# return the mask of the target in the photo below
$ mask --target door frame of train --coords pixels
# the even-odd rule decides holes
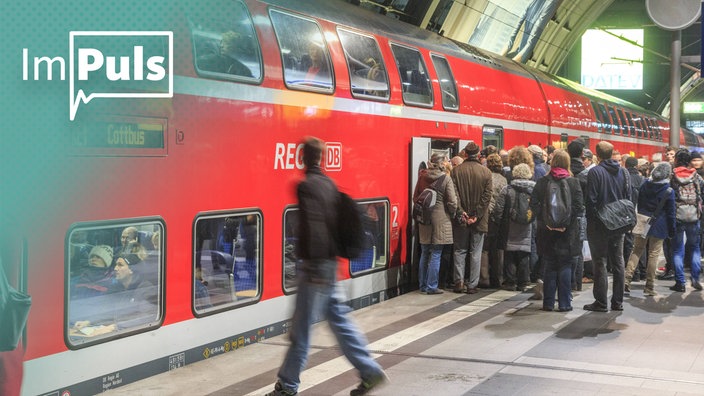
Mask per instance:
[[[412,137],[409,166],[409,174],[410,186],[408,206],[408,229],[410,253],[408,263],[409,267],[405,274],[410,290],[414,289],[418,279],[418,268],[420,256],[420,248],[417,231],[417,227],[414,226],[412,216],[413,200],[413,196],[417,183],[420,170],[427,168],[427,162],[434,150],[438,150],[447,151],[448,159],[457,154],[472,140],[438,138],[436,139],[428,137]]]

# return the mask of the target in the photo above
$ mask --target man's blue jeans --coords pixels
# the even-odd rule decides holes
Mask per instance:
[[[300,270],[298,274],[298,286],[295,310],[289,335],[291,344],[278,374],[279,380],[285,389],[297,391],[300,381],[300,374],[306,365],[308,352],[310,344],[310,331],[312,324],[327,318],[332,331],[338,342],[340,349],[353,366],[359,371],[362,379],[366,380],[379,375],[383,371],[381,367],[371,356],[367,348],[367,341],[364,335],[360,333],[355,324],[348,318],[347,313],[352,310],[343,303],[344,295],[336,286],[334,276],[331,282],[311,282],[307,272]],[[303,267],[319,265],[331,268],[337,268],[336,259],[317,260],[310,261]]]
[[[700,273],[700,261],[701,257],[700,246],[700,227],[699,222],[683,223],[678,221],[676,227],[676,233],[674,238],[672,238],[673,262],[676,282],[684,285],[686,282],[684,272],[684,260],[690,263],[692,279],[698,281]],[[686,243],[684,238],[686,235]]]
[[[419,266],[419,286],[421,292],[425,292],[438,289],[438,278],[443,245],[431,244],[421,244],[421,256]]]

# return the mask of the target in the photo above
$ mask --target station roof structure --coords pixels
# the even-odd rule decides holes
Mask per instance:
[[[643,88],[636,90],[615,90],[606,92],[668,117],[670,90],[670,57],[673,32],[657,26],[647,13],[645,0],[344,0],[371,10],[435,32],[458,41],[465,42],[510,58],[543,71],[580,82],[581,38],[588,29],[644,29],[643,59],[621,59],[621,61],[641,62],[643,66]],[[704,86],[700,77],[701,59],[701,24],[699,20],[681,32],[682,62],[681,77],[681,101],[704,101]]]

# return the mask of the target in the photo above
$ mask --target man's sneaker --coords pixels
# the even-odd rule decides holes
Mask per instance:
[[[596,302],[593,303],[584,305],[583,309],[585,310],[597,312],[608,312],[607,306],[603,306]]]
[[[277,381],[274,388],[274,391],[271,392],[266,394],[266,396],[290,396],[297,395],[297,391],[286,389],[283,386],[279,381]]]
[[[382,372],[366,380],[363,379],[361,383],[354,389],[350,391],[350,396],[360,396],[368,394],[371,390],[380,386],[390,381],[384,371],[380,371]]]
[[[678,292],[685,292],[686,290],[685,285],[681,283],[677,282],[672,286],[671,285],[670,290]]]
[[[698,282],[700,281],[692,279],[691,283],[693,288],[699,291],[703,290],[702,289],[702,285]]]

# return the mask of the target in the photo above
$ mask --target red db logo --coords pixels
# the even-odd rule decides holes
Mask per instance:
[[[325,170],[330,171],[340,171],[342,166],[341,159],[342,148],[342,144],[337,142],[328,142],[326,145]]]

